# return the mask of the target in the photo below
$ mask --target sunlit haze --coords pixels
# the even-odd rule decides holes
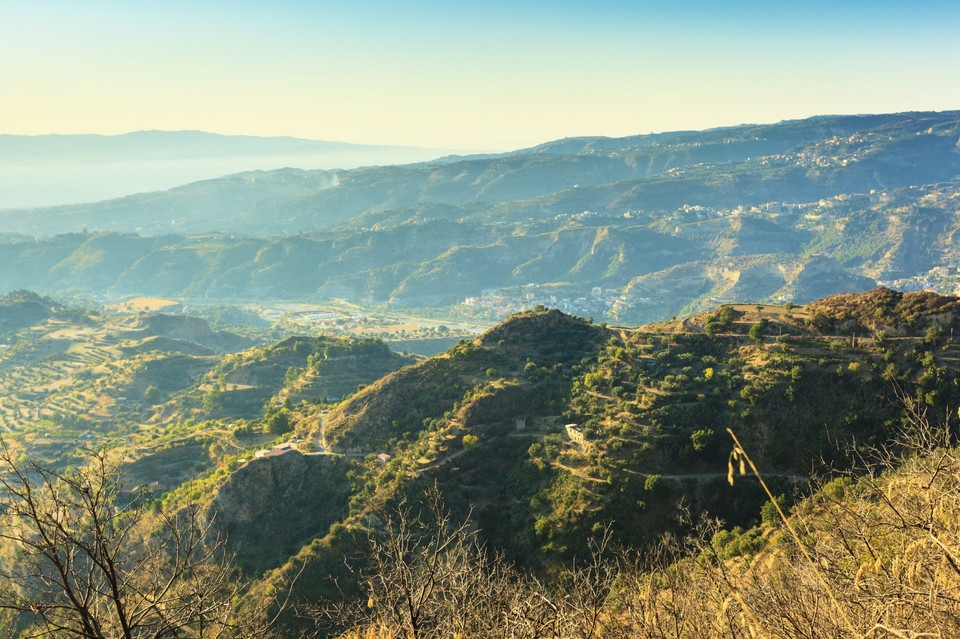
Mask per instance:
[[[701,2],[492,2],[464,4],[422,0],[409,3],[359,2],[142,2],[98,0],[86,2],[42,1],[4,3],[0,32],[0,132],[20,134],[71,133],[113,134],[142,129],[191,130],[443,148],[505,150],[565,136],[630,134],[780,120],[820,114],[952,109],[960,106],[956,62],[960,57],[960,5],[954,2]]]

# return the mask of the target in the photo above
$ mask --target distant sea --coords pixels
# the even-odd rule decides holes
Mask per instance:
[[[192,182],[253,170],[268,170],[288,167],[304,169],[347,169],[378,164],[401,164],[431,160],[437,158],[437,151],[405,148],[393,150],[343,152],[322,155],[267,157],[194,158],[179,160],[151,160],[85,165],[65,163],[61,164],[25,165],[0,164],[0,209],[19,209],[92,202],[145,192],[164,190]]]

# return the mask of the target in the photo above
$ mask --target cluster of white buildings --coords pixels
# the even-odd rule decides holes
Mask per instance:
[[[533,308],[539,304],[551,308],[557,308],[566,313],[583,316],[603,317],[613,305],[620,295],[620,290],[611,288],[592,287],[589,294],[576,297],[558,297],[557,295],[544,292],[538,287],[529,285],[521,292],[485,292],[480,296],[467,298],[462,302],[463,306],[473,309],[484,309],[504,317],[513,313]]]
[[[878,285],[902,291],[928,291],[946,295],[960,296],[960,269],[952,266],[938,266],[925,273],[906,278],[884,281],[878,281]]]

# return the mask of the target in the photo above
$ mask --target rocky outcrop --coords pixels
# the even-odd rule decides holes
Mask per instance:
[[[237,551],[239,563],[244,570],[256,573],[279,565],[311,539],[325,535],[330,525],[346,517],[350,483],[344,475],[352,463],[341,457],[330,455],[304,455],[297,451],[289,451],[280,455],[253,459],[233,473],[212,499],[209,514],[232,548]]]

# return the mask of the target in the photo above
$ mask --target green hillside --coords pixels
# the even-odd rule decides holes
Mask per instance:
[[[337,612],[341,639],[388,639],[411,631],[469,638],[495,636],[507,628],[516,634],[535,635],[545,629],[567,637],[641,637],[647,639],[710,639],[735,636],[795,637],[952,636],[960,627],[953,594],[959,580],[955,563],[959,507],[953,487],[960,478],[960,454],[943,435],[943,423],[920,419],[913,434],[918,447],[903,455],[876,448],[878,456],[851,473],[818,483],[816,490],[791,508],[767,501],[760,524],[748,529],[722,530],[716,521],[703,520],[694,534],[684,540],[666,537],[652,548],[615,548],[602,530],[577,562],[563,564],[554,580],[539,580],[477,547],[475,534],[441,513],[439,519],[407,510],[391,511],[391,525],[374,537],[378,550],[403,545],[412,552],[402,557],[375,555],[358,594],[360,601]],[[753,476],[745,451],[731,441],[736,457]],[[729,478],[732,485],[745,480],[732,463]],[[314,615],[327,622],[332,617],[314,606]]]
[[[681,498],[732,521],[745,521],[752,513],[748,494],[733,499],[723,490],[724,478],[717,468],[728,451],[720,436],[727,427],[733,428],[782,491],[807,473],[814,462],[843,460],[842,442],[884,442],[897,412],[893,386],[910,380],[933,406],[946,406],[954,397],[943,383],[957,364],[955,346],[943,337],[960,319],[953,297],[934,305],[908,293],[909,302],[894,308],[883,327],[834,327],[821,318],[844,316],[833,298],[788,311],[781,307],[728,307],[714,315],[640,330],[604,329],[550,310],[516,316],[481,338],[454,348],[447,354],[389,376],[337,407],[326,420],[325,437],[331,449],[359,453],[384,452],[407,457],[412,469],[430,468],[429,476],[448,480],[458,499],[491,504],[476,513],[480,521],[498,522],[490,538],[528,558],[580,546],[593,525],[615,520],[616,531],[636,544],[663,531],[667,511]],[[479,440],[453,464],[441,461],[459,451],[467,435]],[[915,337],[873,339],[871,330],[904,332]],[[500,462],[510,469],[506,474],[485,472],[483,467]],[[872,308],[894,292],[862,298]],[[658,485],[656,499],[644,492]],[[504,503],[518,506],[505,512]]]
[[[313,406],[319,415],[320,404],[343,397],[416,359],[395,354],[380,340],[313,337],[292,337],[273,345],[255,346],[253,339],[211,328],[205,320],[185,315],[119,313],[75,308],[22,290],[0,299],[0,324],[9,328],[0,355],[0,434],[8,446],[57,467],[73,465],[88,451],[104,447],[121,451],[129,458],[129,473],[142,483],[160,482],[169,489],[211,469],[225,468],[230,456],[234,461],[295,427],[302,416],[288,417],[293,406]]]
[[[305,600],[337,596],[326,576],[336,576],[347,593],[358,587],[337,557],[359,553],[373,513],[406,499],[416,505],[428,487],[436,484],[454,517],[471,516],[480,539],[514,565],[547,578],[582,552],[601,530],[608,529],[617,543],[636,548],[654,544],[664,533],[685,534],[690,530],[679,512],[706,513],[745,529],[757,523],[766,496],[754,480],[727,484],[728,427],[736,433],[773,491],[788,502],[805,493],[826,466],[841,470],[875,447],[895,445],[904,429],[904,401],[937,415],[960,400],[954,384],[960,350],[951,336],[960,326],[960,300],[931,294],[899,293],[882,288],[867,294],[827,298],[805,306],[730,305],[688,320],[628,329],[598,325],[548,309],[518,314],[482,336],[451,348],[448,353],[397,371],[367,386],[326,413],[292,411],[298,439],[320,439],[325,449],[316,471],[346,491],[296,525],[285,543],[303,545],[284,562],[274,546],[226,523],[243,545],[243,565],[279,568],[264,582],[274,589],[299,572],[294,591]],[[297,452],[282,465],[270,461],[271,489],[282,491],[308,476]],[[270,521],[284,517],[284,507],[249,483],[258,516]]]
[[[469,520],[469,534],[494,555],[464,555],[463,561],[494,561],[516,587],[526,583],[548,598],[600,573],[570,577],[600,537],[627,553],[655,552],[666,536],[701,535],[699,549],[727,562],[771,548],[762,561],[779,561],[769,497],[754,477],[727,480],[731,429],[780,504],[811,513],[803,498],[838,473],[853,472],[880,448],[892,455],[910,455],[918,441],[934,441],[920,426],[960,404],[955,378],[959,361],[960,298],[881,290],[827,297],[805,305],[728,304],[686,319],[631,328],[602,325],[544,307],[516,314],[477,338],[462,340],[442,355],[423,360],[395,355],[379,341],[300,336],[230,354],[208,354],[230,337],[188,317],[152,315],[100,316],[63,308],[18,334],[19,342],[2,353],[6,445],[61,468],[82,462],[84,445],[106,446],[122,457],[128,485],[150,486],[162,513],[199,511],[234,554],[240,577],[252,586],[252,600],[292,588],[292,604],[343,604],[356,613],[371,594],[371,570],[384,566],[365,553],[400,504],[420,512],[434,487],[453,521]],[[292,607],[283,614],[284,633],[313,629],[319,611]],[[707,587],[704,559],[683,568],[685,589]],[[622,579],[647,578],[651,564],[618,564]],[[341,632],[362,621],[351,612],[320,633]],[[675,545],[663,558],[672,562],[690,550]],[[721,518],[723,527],[697,528],[710,518]],[[48,303],[23,293],[9,299]],[[610,608],[607,622],[627,623]],[[950,423],[936,441],[955,436]]]

